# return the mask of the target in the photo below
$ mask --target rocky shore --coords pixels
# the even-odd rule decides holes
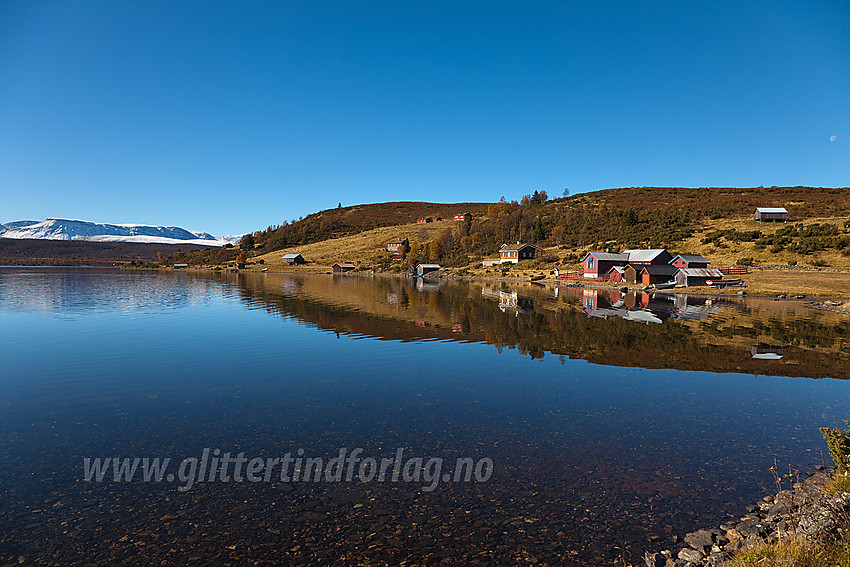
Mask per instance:
[[[796,537],[811,540],[822,538],[834,533],[850,511],[850,493],[842,492],[832,493],[824,489],[836,474],[836,470],[818,466],[815,471],[807,473],[805,478],[749,507],[746,515],[734,521],[722,524],[716,528],[705,528],[686,534],[676,547],[658,552],[646,552],[644,558],[646,567],[729,567],[734,564],[733,557],[735,553],[751,545],[763,542],[772,543]]]
[[[828,311],[850,315],[850,309],[842,308],[842,303],[827,300],[822,302],[818,301],[808,302],[804,306],[808,308],[824,311]]]

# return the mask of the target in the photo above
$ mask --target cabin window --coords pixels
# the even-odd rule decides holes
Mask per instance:
[[[589,257],[587,261],[587,268],[589,269],[593,269],[594,267],[594,259],[593,257]]]

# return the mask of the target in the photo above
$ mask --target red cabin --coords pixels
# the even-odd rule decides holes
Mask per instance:
[[[615,266],[625,266],[629,260],[628,254],[620,253],[599,252],[593,251],[588,253],[582,260],[583,268],[583,274],[585,278],[602,278]]]
[[[707,268],[710,262],[705,258],[700,255],[688,254],[679,254],[668,263],[677,268]]]

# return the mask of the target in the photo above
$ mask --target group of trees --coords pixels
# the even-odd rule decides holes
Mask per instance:
[[[693,231],[693,213],[680,209],[665,207],[648,210],[610,208],[603,202],[591,204],[576,200],[547,203],[545,190],[523,197],[519,202],[502,200],[489,205],[487,217],[475,217],[454,231],[446,230],[436,238],[415,248],[409,261],[414,262],[424,261],[439,262],[447,266],[467,264],[471,257],[482,257],[497,253],[503,243],[525,242],[540,246],[559,246],[565,248],[602,248],[621,249],[629,247],[674,247],[674,243],[690,236]]]

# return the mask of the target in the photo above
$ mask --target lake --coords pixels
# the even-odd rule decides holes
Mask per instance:
[[[528,283],[414,280],[390,277],[139,271],[86,268],[0,268],[0,564],[49,565],[159,564],[218,565],[334,564],[491,565],[530,563],[598,565],[671,546],[673,536],[724,521],[775,488],[770,468],[801,473],[829,461],[818,427],[839,425],[850,413],[850,335],[850,317],[805,308],[798,302],[638,293]],[[108,468],[138,464],[132,480]],[[154,459],[171,461],[157,483]]]

